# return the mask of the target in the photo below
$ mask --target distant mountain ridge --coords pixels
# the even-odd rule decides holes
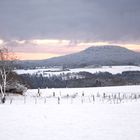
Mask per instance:
[[[82,67],[92,65],[128,65],[132,64],[133,65],[140,64],[140,53],[127,49],[123,47],[117,46],[105,45],[103,46],[93,46],[86,49],[77,53],[75,53],[63,56],[52,58],[44,60],[32,61],[34,64],[42,66],[59,66],[76,67]]]

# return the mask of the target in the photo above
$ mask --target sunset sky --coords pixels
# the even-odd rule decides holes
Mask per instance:
[[[80,51],[86,48],[91,46],[106,45],[118,45],[123,46],[131,50],[140,51],[140,0],[4,0],[0,2],[0,46],[7,46],[12,51],[16,54],[19,59],[44,59],[57,56],[68,54]]]

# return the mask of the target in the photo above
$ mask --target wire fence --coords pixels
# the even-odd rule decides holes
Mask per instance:
[[[120,104],[130,102],[139,102],[140,100],[140,93],[105,93],[100,93],[89,95],[87,95],[83,93],[80,95],[77,93],[71,95],[69,94],[65,95],[61,95],[57,96],[53,93],[52,95],[45,96],[41,96],[41,93],[40,95],[32,96],[10,95],[8,97],[7,95],[5,104],[92,104],[101,103],[116,104]]]

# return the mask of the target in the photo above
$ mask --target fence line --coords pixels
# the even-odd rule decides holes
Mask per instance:
[[[98,103],[104,103],[115,104],[119,104],[129,102],[136,102],[140,101],[140,94],[130,93],[132,94],[124,93],[118,93],[116,94],[112,93],[108,94],[105,93],[101,94],[99,93],[95,94],[87,95],[83,93],[81,94],[83,95],[78,95],[78,93],[76,93],[72,95],[67,94],[62,96],[61,93],[59,96],[55,96],[55,93],[53,93],[52,96],[47,96],[43,97],[39,96],[7,96],[6,99],[6,104],[46,104],[50,103],[57,104],[74,104],[78,103],[82,104],[89,103],[93,104]]]

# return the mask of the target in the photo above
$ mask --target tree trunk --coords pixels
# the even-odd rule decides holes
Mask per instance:
[[[4,92],[3,91],[1,84],[0,86],[0,90],[2,95],[1,98],[1,103],[4,104],[6,100],[6,96]]]
[[[2,104],[4,104],[6,100],[6,97],[4,96],[2,96],[1,101]]]

